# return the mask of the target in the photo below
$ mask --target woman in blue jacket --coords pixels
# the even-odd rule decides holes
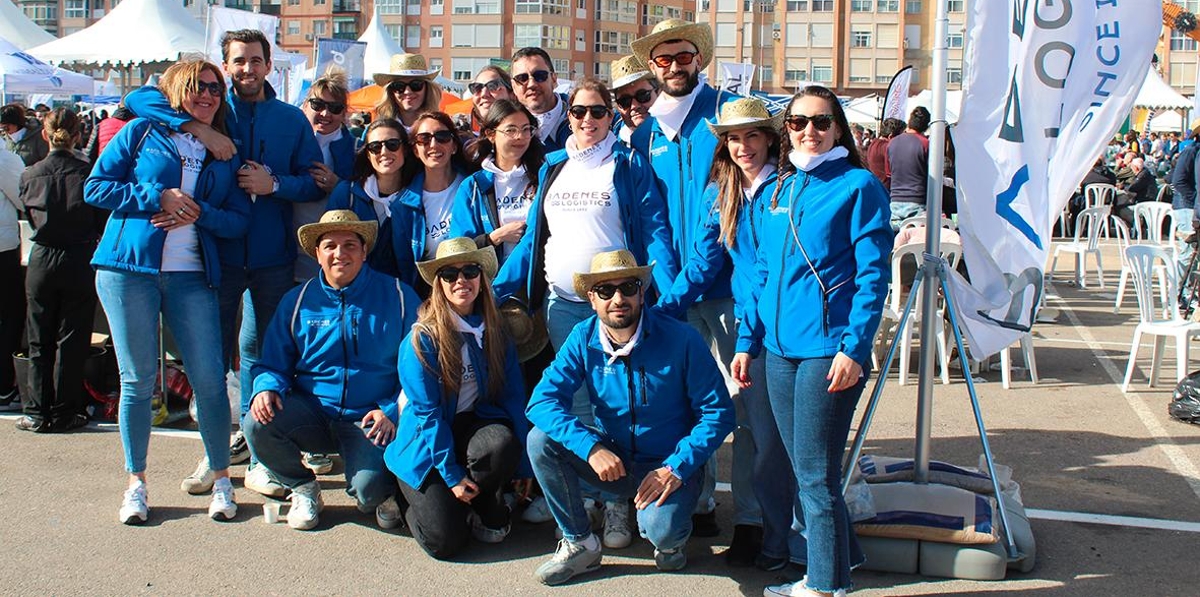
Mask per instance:
[[[854,410],[865,385],[872,339],[879,323],[889,281],[888,257],[893,241],[888,194],[862,162],[840,102],[827,88],[809,85],[794,96],[785,113],[787,134],[782,143],[779,185],[765,205],[758,228],[757,281],[762,294],[745,306],[752,331],[760,320],[767,352],[765,375],[772,408],[796,478],[807,538],[807,577],[796,584],[767,587],[766,595],[818,594],[842,595],[851,588],[850,569],[863,561],[840,488],[841,462]],[[741,352],[735,370],[746,371],[750,356]]]
[[[113,211],[94,257],[97,293],[108,318],[121,372],[120,429],[130,481],[118,517],[126,524],[145,522],[148,512],[145,473],[151,422],[151,397],[156,378],[159,351],[155,339],[160,316],[171,329],[181,353],[196,400],[201,438],[215,478],[209,515],[216,520],[230,520],[237,514],[234,493],[228,477],[230,412],[224,378],[217,292],[220,270],[216,238],[237,238],[247,233],[250,217],[250,201],[236,183],[237,160],[216,161],[198,140],[187,133],[173,133],[144,119],[136,119],[123,128],[103,152],[85,184],[85,202]],[[226,113],[224,77],[214,64],[190,59],[173,65],[163,75],[159,86],[173,107],[218,130],[224,130]]]
[[[488,282],[498,268],[493,247],[477,248],[472,238],[449,239],[440,245],[435,259],[419,263],[420,275],[434,290],[422,308],[412,331],[402,344],[399,362],[400,379],[407,401],[400,415],[397,440],[387,447],[386,465],[401,480],[401,492],[408,503],[407,524],[421,547],[435,559],[449,559],[460,553],[467,543],[468,532],[481,542],[500,543],[510,531],[510,513],[499,494],[516,473],[526,481],[533,476],[523,449],[529,426],[524,415],[525,394],[514,346],[504,333]]]

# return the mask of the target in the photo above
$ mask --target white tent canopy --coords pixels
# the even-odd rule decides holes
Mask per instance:
[[[18,48],[23,50],[53,41],[55,37],[37,25],[25,15],[23,11],[10,0],[0,0],[0,37],[5,39]]]
[[[1174,111],[1167,111],[1151,119],[1150,124],[1150,130],[1154,132],[1182,132],[1184,129],[1184,123],[1182,115],[1178,112]]]
[[[947,122],[953,124],[957,122],[960,112],[963,94],[962,90],[946,91],[946,102],[945,109]],[[922,106],[929,110],[932,115],[932,102],[933,96],[931,91],[927,89],[909,98],[907,106],[910,113],[916,106]],[[905,115],[906,120],[909,115]]]
[[[873,129],[877,125],[880,112],[879,96],[872,94],[864,97],[851,99],[844,107],[845,113],[850,124],[857,124],[866,125]]]
[[[1135,100],[1134,108],[1161,110],[1172,110],[1176,109],[1185,110],[1193,107],[1193,103],[1166,84],[1152,67],[1147,72],[1144,82]]]
[[[0,38],[0,95],[7,93],[66,95],[92,94],[94,84],[91,77],[48,65],[29,55],[7,40]]]
[[[357,41],[366,43],[364,55],[364,75],[369,81],[374,73],[385,73],[389,71],[391,57],[396,54],[401,54],[405,52],[404,48],[385,31],[380,24],[377,5],[368,25],[360,36]]]
[[[182,53],[203,53],[205,45],[204,26],[193,17],[178,0],[124,0],[99,21],[83,30],[63,38],[32,48],[30,53],[47,62],[56,63],[77,62],[95,64],[128,65],[177,60]]]

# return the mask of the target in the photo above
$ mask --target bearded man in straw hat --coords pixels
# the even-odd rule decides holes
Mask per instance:
[[[655,563],[660,571],[676,571],[686,566],[685,544],[692,532],[691,518],[706,474],[704,466],[734,427],[733,405],[709,350],[695,330],[669,316],[643,308],[645,287],[650,283],[651,266],[639,266],[629,250],[599,253],[592,259],[590,271],[572,276],[577,295],[587,297],[596,314],[576,326],[535,388],[526,413],[534,427],[526,440],[530,461],[563,537],[554,556],[537,570],[535,577],[546,585],[558,585],[579,574],[600,568],[601,541],[593,534],[583,500],[581,483],[627,499],[633,497],[640,529],[655,547]],[[574,394],[586,384],[595,412],[595,427],[586,426],[570,413]]]
[[[285,295],[267,331],[262,358],[254,367],[253,402],[241,425],[255,458],[292,491],[288,525],[305,531],[316,526],[322,502],[316,476],[301,463],[301,452],[341,453],[345,466],[346,490],[362,512],[375,512],[377,524],[386,530],[398,526],[402,516],[394,496],[399,486],[384,464],[384,448],[395,436],[400,388],[397,367],[400,343],[415,321],[420,302],[412,288],[365,265],[367,255],[377,238],[377,222],[360,220],[351,210],[330,210],[318,222],[301,227],[297,233],[301,248],[320,263],[321,273]]]
[[[659,95],[658,81],[643,62],[635,56],[630,55],[617,59],[610,64],[611,87],[617,110],[621,117],[616,124],[615,131],[618,137],[626,146],[630,146],[632,134],[649,116],[649,110]]]

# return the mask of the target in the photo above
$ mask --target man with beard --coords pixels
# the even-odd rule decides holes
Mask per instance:
[[[583,501],[581,483],[634,501],[640,531],[655,547],[655,565],[661,571],[678,571],[686,565],[685,544],[692,532],[690,517],[697,503],[706,474],[705,466],[734,426],[733,408],[722,378],[705,343],[693,329],[671,317],[643,307],[645,287],[650,283],[652,265],[639,267],[633,255],[624,249],[596,254],[588,273],[574,273],[573,286],[579,296],[586,296],[597,315],[576,325],[533,393],[526,414],[534,427],[526,440],[530,462],[563,537],[553,558],[538,568],[535,577],[544,584],[557,585],[600,566],[602,547],[591,527]],[[574,394],[586,384],[595,412],[595,426],[586,426],[570,412]]]
[[[622,142],[628,146],[631,142],[632,133],[649,117],[649,109],[659,95],[658,81],[643,62],[635,56],[626,56],[610,63],[610,75],[612,83],[612,93],[615,99],[616,108],[621,118],[614,126],[614,130]]]
[[[517,100],[525,106],[538,119],[538,135],[547,153],[563,148],[571,132],[566,114],[567,102],[565,95],[556,94],[557,79],[551,58],[546,51],[538,47],[525,47],[513,54],[511,67],[513,90]]]
[[[221,39],[223,67],[232,84],[227,100],[233,112],[227,123],[233,141],[210,128],[171,108],[164,95],[154,87],[144,87],[127,95],[125,104],[134,114],[196,136],[216,159],[229,159],[236,150],[245,163],[238,175],[238,185],[252,197],[251,228],[245,238],[218,241],[221,270],[219,294],[223,349],[227,364],[231,364],[234,326],[240,304],[243,308],[239,340],[241,363],[241,412],[244,416],[250,407],[252,382],[249,371],[258,359],[265,330],[284,294],[293,287],[294,263],[298,254],[292,221],[294,203],[324,200],[324,194],[309,170],[325,162],[311,126],[301,110],[276,98],[276,93],[265,78],[271,71],[271,45],[260,31],[247,29],[226,32]],[[282,497],[287,489],[272,479],[265,469],[252,464],[245,477],[246,487],[272,497]],[[214,479],[204,460],[183,483],[184,490],[196,494],[207,492]],[[231,446],[231,463],[239,463],[251,458],[241,432]]]

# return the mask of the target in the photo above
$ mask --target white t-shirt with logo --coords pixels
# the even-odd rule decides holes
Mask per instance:
[[[160,270],[166,272],[180,272],[205,271],[201,257],[198,236],[194,223],[167,232],[163,249],[162,262]],[[170,137],[181,157],[182,177],[180,189],[189,196],[194,197],[205,154],[205,146],[198,140],[188,133],[173,133]]]
[[[453,182],[444,190],[435,192],[423,191],[422,196],[422,203],[425,213],[426,237],[424,258],[427,260],[435,258],[438,245],[449,237],[449,232],[453,202],[458,187],[463,180],[462,176],[456,176]]]
[[[481,167],[494,175],[494,190],[497,212],[499,219],[497,227],[516,222],[525,222],[535,194],[528,175],[523,165],[519,165],[507,172],[499,169],[495,164],[492,158],[486,158]],[[515,243],[505,242],[502,248],[502,256],[507,257],[515,249]]]

